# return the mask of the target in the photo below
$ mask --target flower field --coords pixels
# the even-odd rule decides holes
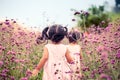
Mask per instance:
[[[119,19],[115,21],[117,22],[115,23],[110,23],[108,26],[108,27],[101,29],[103,28],[98,28],[97,31],[94,31],[94,29],[91,29],[92,33],[88,34],[84,40],[83,38],[82,45],[83,56],[82,65],[82,72],[84,77],[82,78],[85,80],[89,79],[96,80],[116,80],[120,79],[120,67],[119,69],[120,65],[120,21]]]
[[[35,40],[38,33],[32,32],[31,32],[28,30],[21,27],[20,26],[20,25],[15,22],[17,21],[11,20],[7,20],[5,21],[0,23],[0,80],[28,80],[28,78],[29,78],[31,74],[30,70],[33,69],[40,59],[42,50],[42,47],[41,47],[35,43]]]
[[[34,32],[21,27],[16,21],[12,20],[5,20],[4,22],[0,22],[0,80],[42,80],[42,69],[39,73],[38,76],[34,77],[29,77],[31,76],[31,72],[35,67],[39,61],[42,55],[43,48],[44,44],[39,44],[41,45],[36,44],[35,40],[39,33],[40,32]],[[81,61],[81,70],[83,75],[81,79],[82,80],[119,80],[120,78],[120,19],[118,19],[113,23],[109,23],[108,27],[104,28],[97,28],[97,30],[94,28],[89,28],[90,33],[82,38],[79,43],[81,45],[82,49],[82,55],[83,57]]]

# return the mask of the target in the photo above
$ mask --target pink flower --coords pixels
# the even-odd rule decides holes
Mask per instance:
[[[14,76],[10,76],[10,80],[15,80],[15,77]]]
[[[0,61],[0,67],[4,64],[3,61]]]
[[[7,54],[10,54],[14,55],[17,54],[13,51],[8,51]]]
[[[15,60],[16,64],[17,63],[21,61],[18,59]]]
[[[85,53],[90,54],[92,53],[92,51],[88,51]]]
[[[96,51],[100,52],[104,50],[105,49],[104,46],[101,45],[97,47],[96,50]]]
[[[108,57],[108,52],[105,51],[101,53],[101,59],[106,60]]]
[[[100,80],[103,79],[108,80],[112,80],[111,77],[106,74],[102,73],[100,76]]]
[[[28,78],[26,77],[22,78],[19,80],[28,80]]]
[[[5,50],[5,47],[4,47],[0,45],[0,50]]]

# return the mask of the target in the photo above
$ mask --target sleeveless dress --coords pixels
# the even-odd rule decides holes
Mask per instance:
[[[44,66],[43,76],[42,80],[71,80],[71,76],[69,75],[71,75],[69,66],[68,65],[65,61],[66,59],[65,58],[65,54],[67,49],[65,45],[61,44],[56,44],[58,45],[52,44],[48,44],[44,46],[48,49],[48,51],[49,57],[47,61]]]
[[[67,45],[67,47],[69,51],[71,56],[74,60],[74,64],[71,64],[69,65],[71,70],[72,70],[73,73],[71,74],[72,76],[72,80],[80,80],[81,74],[81,69],[80,65],[81,67],[80,62],[80,52],[81,50],[80,45]]]

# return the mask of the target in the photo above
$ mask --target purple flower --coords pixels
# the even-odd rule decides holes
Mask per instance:
[[[92,74],[90,75],[92,79],[93,78],[95,77],[95,74]]]
[[[8,22],[10,20],[7,19],[4,21]]]
[[[75,64],[75,62],[71,62],[68,64]]]
[[[2,73],[6,73],[10,71],[8,69],[4,69],[3,68]]]
[[[72,19],[72,21],[75,21],[75,19]]]
[[[102,73],[100,76],[100,80],[102,79],[111,80],[112,80],[111,77],[106,74]]]
[[[13,21],[13,23],[16,23],[16,21]]]
[[[4,27],[0,30],[5,31],[6,29],[6,27]]]
[[[87,16],[90,14],[88,12],[84,12],[84,15]]]
[[[11,22],[8,21],[4,22],[6,25],[10,25],[10,23]]]
[[[74,55],[78,55],[79,57],[80,53],[74,53]]]
[[[5,73],[1,73],[0,76],[5,77],[8,75]]]
[[[26,76],[28,77],[32,75],[32,72],[29,70],[26,71]]]
[[[115,64],[115,60],[113,58],[111,61],[111,64]]]
[[[65,73],[67,74],[72,73],[74,72],[72,71],[66,71]]]
[[[84,10],[79,11],[82,13],[83,11]]]
[[[119,26],[118,31],[120,31],[120,27]]]
[[[75,12],[74,15],[80,14],[80,12]]]
[[[117,51],[116,58],[120,59],[120,49]]]

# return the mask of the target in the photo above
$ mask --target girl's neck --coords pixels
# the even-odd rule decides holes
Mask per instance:
[[[70,43],[70,45],[77,45],[77,42],[73,42],[75,43]]]
[[[57,45],[61,43],[62,42],[55,43],[57,42],[51,42],[52,44]]]

